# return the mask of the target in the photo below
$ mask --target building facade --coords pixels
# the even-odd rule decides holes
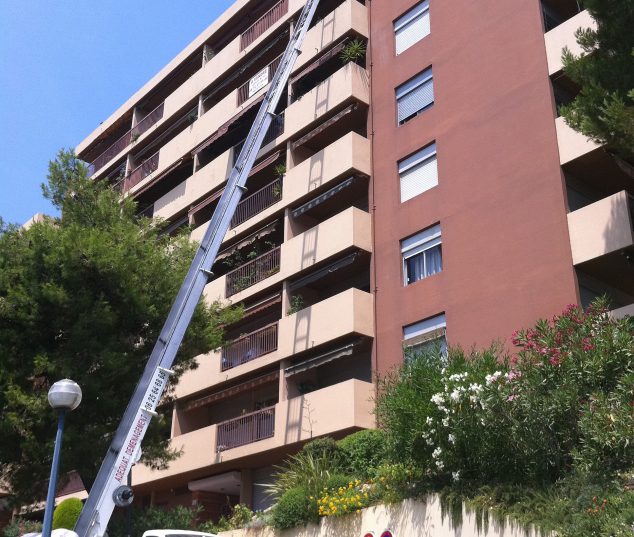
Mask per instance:
[[[574,0],[531,1],[511,6],[497,0],[471,2],[322,0],[258,158],[205,292],[206,299],[244,305],[244,319],[227,329],[227,346],[199,359],[199,368],[181,378],[172,410],[172,445],[183,452],[165,471],[135,466],[132,481],[141,505],[200,505],[206,517],[216,518],[239,500],[261,510],[271,502],[264,492],[277,464],[311,438],[327,435],[338,437],[372,425],[373,373],[383,373],[403,360],[403,348],[447,343],[467,347],[508,339],[512,330],[558,312],[568,303],[584,303],[607,292],[620,315],[634,310],[632,206],[627,165],[567,127],[557,115],[557,106],[578,91],[561,72],[560,52],[564,44],[575,50],[574,29],[593,22]],[[193,240],[201,239],[303,4],[303,0],[239,0],[76,148],[78,156],[90,164],[93,179],[107,181],[137,201],[140,214],[167,220],[167,234],[189,225]]]

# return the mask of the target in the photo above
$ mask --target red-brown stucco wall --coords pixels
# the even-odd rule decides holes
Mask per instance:
[[[565,200],[554,122],[554,108],[546,62],[543,28],[538,0],[511,2],[499,0],[430,0],[431,34],[400,55],[395,57],[393,20],[417,3],[413,0],[372,1],[371,5],[371,72],[372,104],[370,124],[373,134],[374,272],[377,368],[381,373],[402,360],[402,326],[445,312],[449,345],[484,346],[497,339],[507,342],[512,331],[558,312],[567,304],[578,300],[566,220]],[[443,272],[403,287],[399,240],[438,222],[442,225]],[[401,204],[396,161],[435,140],[437,145],[439,186]],[[401,127],[397,127],[394,88],[429,66],[433,67],[435,105]]]

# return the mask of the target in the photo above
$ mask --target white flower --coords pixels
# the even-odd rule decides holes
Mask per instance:
[[[452,472],[452,477],[454,481],[459,481],[460,477],[460,471],[454,471],[456,472]]]
[[[426,439],[425,437],[425,441],[427,445],[431,446],[435,445],[434,444],[433,440],[427,437]]]
[[[426,419],[426,424],[429,425],[433,425],[433,420],[434,422],[433,418],[432,418],[428,416]]]
[[[446,417],[442,419],[442,424],[444,427],[448,427],[449,425],[449,419],[450,418]]]
[[[442,393],[435,393],[431,398],[431,402],[435,404],[439,407],[444,403],[444,398]]]
[[[475,395],[471,395],[470,398],[469,398],[472,403],[477,404],[478,400],[478,397]]]
[[[451,444],[455,444],[455,436],[453,434],[449,434],[448,436],[448,440]]]
[[[457,390],[452,391],[450,395],[450,398],[455,402],[459,401],[460,397],[460,391],[456,389]]]
[[[502,372],[501,371],[497,371],[490,375],[486,375],[485,379],[487,384],[491,384],[495,382],[502,376]]]
[[[483,389],[481,388],[483,388],[481,384],[473,383],[469,386],[470,391],[471,391],[477,394],[478,393]]]
[[[436,460],[435,463],[438,469],[441,470],[444,468],[444,462],[440,460]]]
[[[433,451],[432,456],[434,459],[438,459],[442,454],[442,449],[439,447],[438,447]]]

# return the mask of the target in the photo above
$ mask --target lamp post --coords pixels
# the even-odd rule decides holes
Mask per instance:
[[[51,407],[58,411],[58,423],[53,458],[46,502],[42,534],[42,537],[51,537],[52,523],[54,507],[62,440],[66,412],[71,411],[78,407],[82,398],[82,394],[80,386],[72,380],[64,379],[53,384],[48,393],[48,400]]]

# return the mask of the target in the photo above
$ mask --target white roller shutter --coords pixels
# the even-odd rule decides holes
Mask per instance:
[[[398,55],[426,36],[430,34],[429,1],[426,0],[409,11],[395,21],[394,28],[396,43],[396,54]]]
[[[398,123],[400,124],[409,118],[433,103],[434,101],[434,93],[432,73],[431,67],[411,80],[400,86],[396,90],[396,95],[398,114]]]
[[[401,202],[406,201],[438,185],[438,175],[437,168],[436,147],[434,143],[404,160],[399,162],[400,191],[401,195]]]

